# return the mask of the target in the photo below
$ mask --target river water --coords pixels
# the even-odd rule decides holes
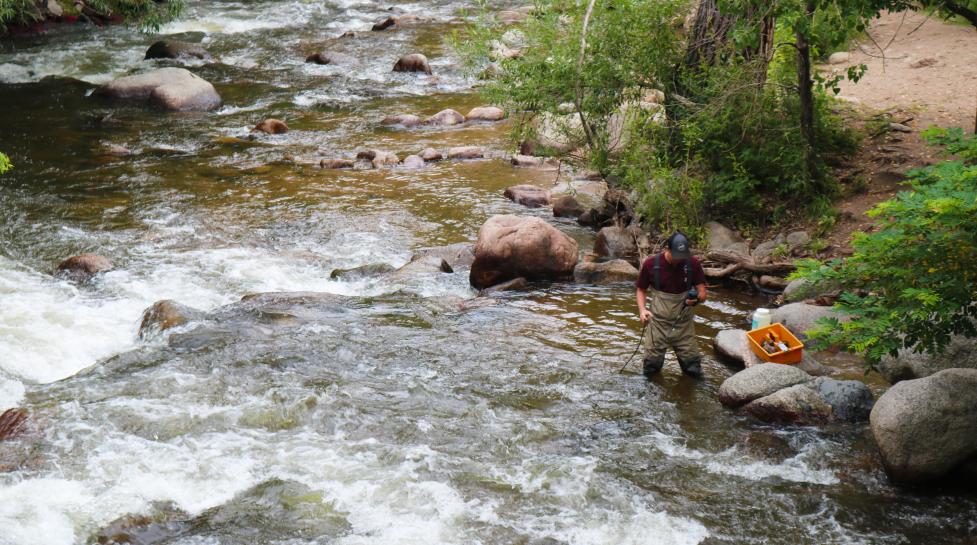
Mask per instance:
[[[467,270],[395,280],[331,281],[331,270],[373,263],[405,264],[417,248],[472,240],[483,221],[496,212],[549,217],[502,199],[503,188],[518,183],[552,184],[556,173],[513,169],[505,160],[507,124],[410,131],[380,128],[379,119],[393,113],[431,114],[449,106],[464,112],[481,102],[443,39],[465,22],[464,4],[441,0],[398,6],[433,19],[433,24],[336,40],[346,30],[367,31],[388,6],[374,3],[290,1],[192,2],[183,17],[161,31],[204,44],[218,61],[188,66],[215,85],[227,104],[212,114],[166,114],[131,105],[106,104],[88,95],[95,85],[154,62],[141,59],[153,38],[122,26],[94,31],[78,27],[0,44],[0,146],[17,166],[0,180],[0,409],[21,406],[33,412],[34,433],[0,445],[0,545],[89,543],[111,522],[126,515],[145,515],[159,523],[143,539],[151,543],[522,544],[963,543],[977,532],[977,498],[900,490],[887,483],[866,426],[820,429],[763,425],[732,414],[716,402],[717,386],[734,371],[708,358],[702,383],[681,377],[673,361],[654,382],[616,371],[633,349],[638,329],[629,286],[540,285],[484,303],[467,284]],[[305,290],[333,294],[328,308],[255,319],[245,327],[186,327],[169,336],[138,340],[140,313],[158,299],[173,299],[206,312],[233,303],[248,293]],[[322,171],[317,159],[349,157],[361,146],[406,153],[467,144],[486,145],[493,159],[433,164],[424,170]],[[704,348],[718,329],[741,326],[758,299],[718,292],[697,317],[697,331]],[[52,278],[50,272],[61,259],[87,250],[112,258],[117,269],[82,287]],[[422,52],[432,59],[435,78],[390,73],[397,56]],[[304,56],[328,47],[362,59],[354,68],[308,65]],[[265,117],[285,118],[292,130],[284,135],[249,138],[249,128]],[[589,249],[594,234],[569,222],[554,222]],[[108,156],[109,145],[126,145],[132,156]]]

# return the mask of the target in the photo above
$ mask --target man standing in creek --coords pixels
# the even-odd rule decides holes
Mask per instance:
[[[662,369],[667,349],[671,347],[675,353],[683,373],[698,378],[702,377],[701,356],[694,334],[694,306],[706,300],[705,274],[700,262],[691,255],[689,240],[684,234],[677,232],[670,236],[662,253],[647,258],[642,265],[636,285],[636,297],[640,320],[644,326],[645,349],[643,361],[643,373],[648,380]],[[647,291],[652,286],[650,311],[647,305]]]

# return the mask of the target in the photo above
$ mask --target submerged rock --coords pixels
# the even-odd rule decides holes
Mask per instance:
[[[183,68],[167,67],[143,73],[121,78],[99,88],[95,94],[115,99],[144,101],[171,111],[206,111],[218,108],[223,102],[211,83]]]
[[[411,260],[414,261],[431,256],[433,256],[443,259],[451,268],[470,267],[474,261],[475,257],[474,252],[474,244],[467,242],[461,242],[444,246],[420,249],[415,252]]]
[[[546,189],[541,187],[530,185],[517,185],[509,187],[504,191],[503,196],[518,204],[531,208],[539,208],[550,204],[550,192]]]
[[[400,58],[395,64],[393,68],[393,72],[405,72],[409,73],[414,72],[421,72],[430,75],[433,73],[427,58],[424,55],[415,53],[406,55]]]
[[[349,169],[355,167],[355,162],[351,160],[345,159],[322,159],[319,164],[320,168],[325,169]]]
[[[29,418],[29,414],[25,409],[19,408],[11,408],[0,414],[0,441],[12,439],[26,432]]]
[[[262,132],[273,135],[282,134],[289,132],[289,128],[285,122],[281,120],[273,118],[268,118],[256,125],[252,130],[258,132]]]
[[[144,311],[140,324],[138,335],[141,339],[146,339],[169,329],[180,326],[204,316],[202,312],[171,300],[160,300]]]
[[[114,267],[111,261],[101,255],[90,253],[84,253],[69,258],[60,263],[56,270],[56,276],[73,281],[82,282],[87,281],[99,274],[112,270]]]
[[[445,259],[435,255],[426,255],[410,262],[389,274],[388,278],[395,281],[401,281],[426,274],[449,273],[455,272]]]
[[[189,59],[212,60],[211,55],[198,44],[169,40],[161,40],[152,44],[148,49],[143,59]]]
[[[333,51],[323,51],[311,55],[306,58],[306,62],[323,65],[330,65],[351,66],[359,64],[359,60],[353,56]]]
[[[599,285],[623,282],[633,282],[638,278],[639,272],[632,264],[624,260],[615,260],[603,262],[582,262],[578,263],[574,270],[574,281],[578,283]]]
[[[336,269],[331,272],[330,278],[334,280],[341,280],[348,281],[380,276],[395,271],[394,267],[386,263],[375,263],[347,269]]]
[[[977,369],[947,369],[924,378],[899,382],[882,395],[871,412],[871,428],[879,448],[885,468],[891,478],[897,481],[916,484],[926,484],[939,480],[977,454]]]
[[[570,278],[577,263],[579,251],[577,242],[551,225],[538,218],[507,215],[497,215],[489,219],[480,229],[475,248],[475,256],[470,275],[470,282],[476,289],[483,289],[510,280],[521,277],[531,280],[560,280]]]
[[[516,291],[525,289],[528,285],[528,281],[524,277],[520,277],[484,289],[480,291],[480,296],[488,296],[507,291]]]

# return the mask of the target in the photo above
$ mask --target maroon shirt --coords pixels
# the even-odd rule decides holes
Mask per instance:
[[[660,291],[673,294],[684,293],[690,288],[705,283],[705,274],[700,262],[697,258],[691,257],[689,272],[691,276],[691,284],[687,283],[685,276],[685,265],[684,260],[678,260],[673,264],[669,264],[664,255],[660,253],[659,262],[659,276],[661,287]],[[642,265],[636,285],[638,289],[646,290],[654,285],[654,268],[655,256],[651,256],[645,260]]]

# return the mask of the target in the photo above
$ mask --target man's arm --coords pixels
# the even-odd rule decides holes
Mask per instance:
[[[643,325],[651,319],[652,314],[646,307],[646,289],[636,288],[636,299],[638,307],[639,317]]]

